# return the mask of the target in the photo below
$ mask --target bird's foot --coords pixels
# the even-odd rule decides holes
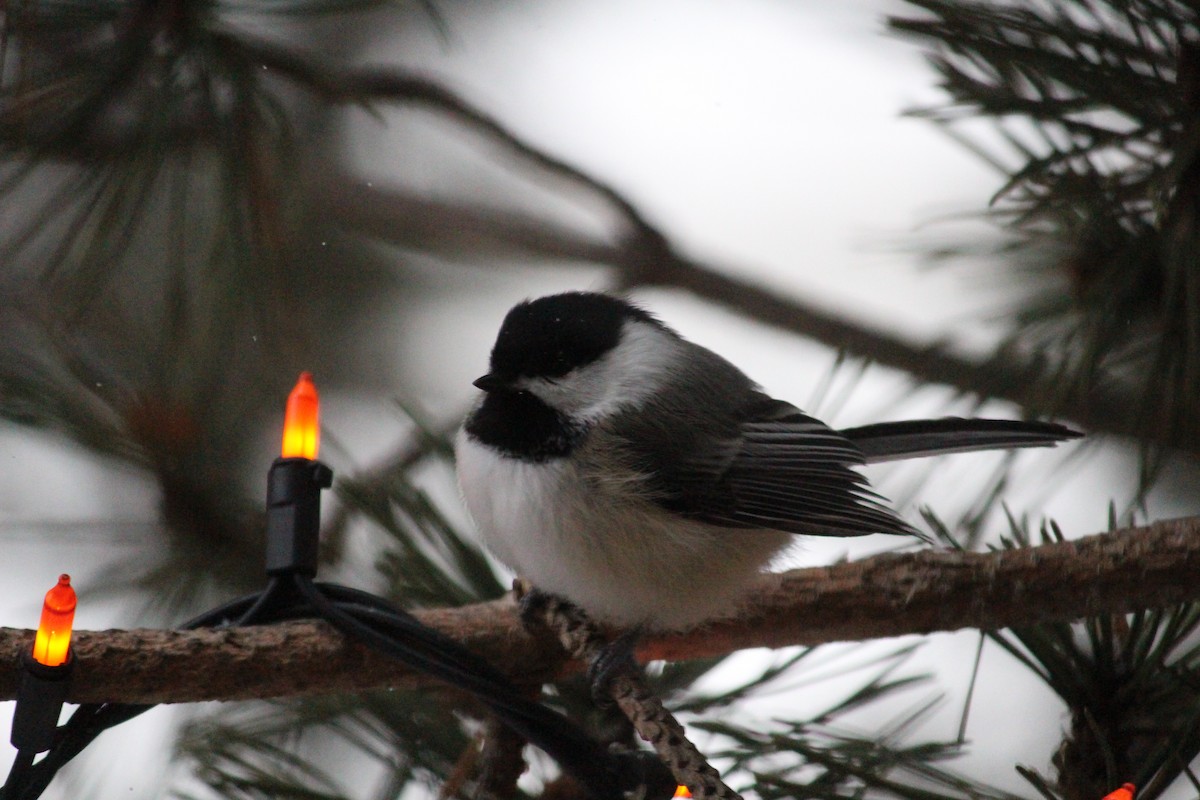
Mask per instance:
[[[525,627],[532,630],[548,629],[556,635],[566,650],[575,658],[588,659],[587,653],[602,646],[606,640],[599,626],[578,606],[561,596],[541,591],[524,580],[514,581],[514,591],[517,596],[519,618]]]
[[[516,579],[513,588],[517,601],[519,618],[526,629],[544,628],[546,624],[546,615],[554,597],[534,587],[527,581],[523,579]]]
[[[640,676],[641,668],[634,655],[641,633],[641,628],[630,629],[608,641],[604,632],[581,608],[564,598],[538,590],[526,581],[514,581],[514,592],[517,598],[519,618],[525,627],[532,630],[549,629],[555,633],[567,651],[574,657],[587,661],[587,675],[593,698],[599,706],[612,705],[611,687],[615,679],[622,676]]]
[[[611,692],[613,683],[620,676],[639,676],[642,669],[635,657],[636,646],[641,636],[641,629],[635,628],[622,633],[604,645],[588,664],[587,675],[594,701],[601,706],[611,705],[613,701]]]

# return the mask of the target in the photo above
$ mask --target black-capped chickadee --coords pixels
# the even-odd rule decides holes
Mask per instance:
[[[572,292],[520,303],[507,314],[491,354],[490,371],[474,383],[485,393],[464,424],[456,439],[458,476],[467,507],[489,549],[539,590],[569,599],[598,621],[641,630],[676,630],[732,613],[761,570],[791,542],[791,535],[854,536],[875,533],[911,534],[915,531],[886,507],[855,468],[868,463],[952,452],[1051,445],[1081,435],[1054,423],[954,418],[886,423],[837,431],[764,392],[735,366],[704,347],[688,342],[645,310],[608,294]]]

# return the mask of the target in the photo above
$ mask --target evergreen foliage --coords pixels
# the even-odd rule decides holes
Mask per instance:
[[[1193,3],[1170,0],[1019,2],[1007,3],[910,0],[924,15],[890,20],[892,30],[921,42],[949,100],[943,107],[916,111],[960,138],[1006,175],[989,213],[1011,236],[1004,253],[1025,282],[1046,288],[1010,314],[1009,348],[1036,355],[1043,363],[1045,385],[1057,388],[1048,408],[1067,397],[1110,385],[1125,397],[1144,437],[1180,442],[1194,435],[1200,395],[1197,260],[1200,171],[1200,10]],[[958,132],[958,123],[981,118],[992,123],[991,136]]]
[[[339,60],[366,14],[386,0],[9,0],[0,11],[0,418],[64,437],[87,452],[144,471],[160,490],[161,527],[145,561],[112,573],[119,587],[153,597],[164,620],[257,585],[262,541],[260,444],[295,373],[311,368],[347,392],[370,387],[370,347],[353,336],[381,301],[423,288],[413,261],[469,246],[545,261],[567,257],[611,264],[628,284],[655,283],[618,246],[509,210],[493,214],[427,201],[438,230],[405,229],[407,254],[385,260],[369,234],[325,218],[316,166],[336,152],[339,109],[420,105],[506,151],[521,179],[567,178],[558,198],[600,197],[659,253],[667,239],[645,223],[627,198],[522,141],[444,86],[399,70],[356,70]],[[1046,392],[1027,412],[1048,414],[1099,387],[1116,389],[1149,442],[1200,440],[1200,240],[1200,22],[1196,4],[1168,0],[1016,0],[1004,3],[907,0],[917,15],[891,19],[892,31],[920,41],[950,101],[917,113],[950,130],[967,118],[994,121],[999,144],[959,136],[1006,175],[989,214],[1011,237],[1005,268],[1041,270],[1048,288],[1010,315],[1011,333],[1000,352],[1028,358]],[[955,773],[953,761],[970,743],[927,739],[915,732],[939,696],[902,669],[908,646],[878,661],[858,688],[805,719],[754,719],[730,710],[747,697],[811,681],[816,650],[800,650],[719,695],[695,690],[719,660],[671,664],[655,675],[656,686],[694,728],[712,733],[712,753],[733,782],[765,798],[898,796],[912,800],[1011,800],[1014,795]],[[1185,607],[987,634],[1062,697],[1070,723],[1050,777],[1025,767],[1030,799],[1095,800],[1129,780],[1150,800],[1185,782],[1200,790],[1190,766],[1200,752],[1200,608]],[[454,695],[390,692],[225,709],[186,724],[176,748],[193,770],[187,797],[395,798],[416,784],[434,790],[470,760],[477,709]],[[422,474],[449,474],[446,435],[401,412],[394,457],[340,476],[323,554],[330,569],[347,568],[356,536],[371,541],[375,588],[406,605],[460,605],[504,592],[491,564],[433,499]],[[628,741],[629,729],[595,712],[580,681],[548,687],[548,699],[611,740]],[[980,528],[1007,481],[1002,474],[968,519],[950,526],[926,517],[946,540]],[[342,23],[354,32],[325,38],[325,61],[312,58],[304,44]],[[340,769],[346,752],[375,772],[372,787]],[[1015,521],[1001,546],[1027,546],[1028,528]],[[444,32],[453,24],[429,2],[426,23]],[[292,25],[287,35],[259,36],[265,20]],[[464,218],[480,240],[455,241]],[[553,771],[537,761],[535,775],[551,781]]]

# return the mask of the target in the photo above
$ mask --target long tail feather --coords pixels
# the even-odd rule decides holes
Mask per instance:
[[[861,450],[867,463],[982,450],[1052,446],[1061,441],[1077,438],[1083,434],[1056,423],[947,417],[939,419],[880,423],[839,431]]]

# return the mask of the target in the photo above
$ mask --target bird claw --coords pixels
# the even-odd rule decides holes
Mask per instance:
[[[639,675],[641,668],[635,657],[635,648],[642,632],[638,627],[626,631],[604,644],[589,662],[587,668],[587,676],[594,701],[601,707],[612,706],[611,688],[613,681],[620,676]],[[600,631],[581,609],[564,599],[540,590],[525,581],[514,582],[514,592],[517,598],[519,619],[526,628],[535,630],[547,627],[549,616],[565,616],[575,623],[588,626],[596,637],[602,636]]]
[[[601,706],[609,706],[613,702],[611,692],[613,681],[619,677],[640,674],[641,668],[635,657],[635,650],[641,634],[641,630],[633,629],[622,633],[605,645],[587,667],[587,675],[594,701]]]

